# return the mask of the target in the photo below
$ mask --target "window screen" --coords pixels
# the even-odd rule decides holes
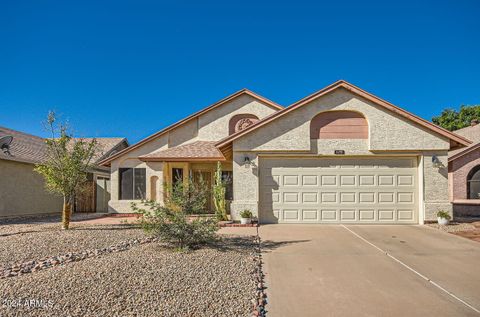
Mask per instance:
[[[120,168],[120,194],[119,196],[121,200],[132,200],[133,198],[133,169],[131,168]]]
[[[120,176],[119,180],[120,184],[119,189],[120,189],[119,196],[121,200],[145,199],[146,187],[146,168],[120,168],[119,170]]]
[[[146,189],[146,169],[142,168],[135,168],[134,171],[134,199],[139,199],[137,200],[145,199]]]

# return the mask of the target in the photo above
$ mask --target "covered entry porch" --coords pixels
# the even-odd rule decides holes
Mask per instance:
[[[214,146],[214,142],[203,141],[199,141],[152,153],[139,158],[146,163],[162,163],[162,177],[155,175],[149,177],[149,190],[147,193],[147,199],[159,202],[163,201],[168,193],[166,189],[171,188],[181,183],[186,187],[191,181],[198,185],[204,186],[208,193],[207,202],[205,208],[206,213],[214,213],[213,204],[212,187],[214,183],[215,172],[217,169],[217,164],[220,162],[222,173],[222,180],[226,185],[226,191],[227,209],[229,209],[230,203],[233,199],[233,168],[231,160],[227,160],[223,154]]]

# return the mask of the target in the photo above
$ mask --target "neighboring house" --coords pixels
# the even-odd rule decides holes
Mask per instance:
[[[454,150],[449,152],[448,166],[449,170],[450,194],[450,199],[453,205],[453,211],[455,216],[480,216],[480,124],[474,120],[470,126],[453,132],[474,142],[471,145],[465,148]]]
[[[441,209],[451,212],[451,205],[448,199],[447,163],[448,151],[470,145],[469,141],[370,94],[344,81],[339,81],[285,108],[247,90],[242,90],[154,134],[101,162],[111,168],[112,191],[109,211],[121,213],[131,212],[130,203],[149,198],[160,203],[164,200],[163,185],[185,180],[190,176],[201,172],[204,179],[212,179],[216,162],[221,160],[226,179],[232,179],[232,185],[227,189],[230,193],[232,219],[237,219],[242,209],[250,209],[261,223],[404,223],[413,224],[436,219],[436,212]]]
[[[10,135],[13,139],[11,144],[0,149],[0,217],[52,213],[60,212],[62,210],[63,198],[46,191],[43,177],[34,170],[34,165],[46,160],[46,144],[43,138],[0,126],[0,138]],[[90,210],[82,210],[76,207],[76,211],[106,211],[106,206],[109,199],[109,170],[99,166],[89,173],[88,178],[91,183],[92,193],[88,198],[83,199],[83,206],[87,206]],[[100,152],[95,158],[96,163],[116,151],[120,151],[128,146],[127,140],[123,138],[97,138],[99,144]]]

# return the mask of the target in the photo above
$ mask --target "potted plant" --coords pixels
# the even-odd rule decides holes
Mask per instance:
[[[438,224],[443,225],[448,225],[451,218],[450,214],[447,211],[441,210],[437,212],[437,218]]]
[[[250,224],[252,220],[252,212],[250,210],[246,209],[240,213],[241,220],[240,218],[241,225],[242,224]]]

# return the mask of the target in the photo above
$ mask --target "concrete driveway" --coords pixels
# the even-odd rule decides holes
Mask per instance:
[[[268,316],[276,317],[285,316],[478,316],[480,307],[480,243],[462,238],[421,226],[391,226],[293,225],[266,225],[259,228],[264,244],[264,256],[268,298]]]

